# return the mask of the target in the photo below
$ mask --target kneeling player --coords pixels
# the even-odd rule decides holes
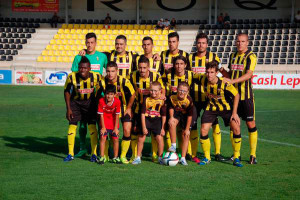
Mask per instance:
[[[201,130],[200,141],[204,154],[205,158],[201,160],[200,165],[205,165],[211,163],[210,148],[210,141],[208,137],[208,133],[213,123],[219,115],[221,118],[222,116],[225,126],[230,126],[234,133],[234,142],[233,146],[234,156],[234,160],[233,165],[239,167],[243,166],[239,160],[241,143],[240,126],[240,120],[237,111],[239,99],[239,95],[237,91],[234,86],[228,83],[224,83],[222,78],[217,78],[218,68],[218,64],[215,60],[206,64],[206,75],[200,76],[199,81],[208,99],[207,105],[201,119]],[[233,108],[231,108],[232,104],[232,100],[233,98]],[[200,79],[205,79],[204,81]]]
[[[169,129],[171,140],[171,147],[167,150],[175,153],[176,149],[176,128],[179,123],[182,128],[182,156],[179,162],[183,165],[188,165],[185,158],[187,152],[189,141],[190,133],[191,129],[194,125],[196,123],[197,117],[196,109],[191,98],[188,94],[189,94],[189,84],[185,82],[180,82],[178,86],[177,93],[176,95],[172,95],[169,100],[168,104],[169,108]]]
[[[163,135],[164,137],[165,133],[164,129],[166,120],[166,108],[165,101],[161,99],[161,93],[162,87],[160,82],[156,81],[151,84],[150,89],[150,97],[145,98],[143,102],[141,113],[141,117],[142,131],[139,136],[138,143],[137,152],[137,156],[131,164],[141,164],[141,156],[145,139],[148,134],[153,134],[158,145],[158,160],[161,165],[162,163],[162,157],[164,146]]]
[[[78,121],[87,121],[90,134],[92,154],[91,158],[91,162],[97,162],[97,155],[96,151],[97,147],[97,141],[96,116],[96,112],[95,89],[99,85],[100,77],[101,77],[99,73],[90,71],[91,69],[91,65],[89,61],[86,57],[82,57],[82,58],[79,64],[79,71],[70,73],[66,81],[65,86],[64,93],[67,110],[66,116],[69,122],[68,137],[68,141],[69,155],[64,159],[65,163],[74,159],[74,148],[77,125]],[[97,91],[101,93],[103,91]]]
[[[113,158],[112,162],[117,164],[121,164],[122,163],[118,157],[119,145],[119,122],[120,108],[120,104],[121,104],[119,99],[115,97],[116,92],[116,88],[114,85],[110,84],[106,86],[105,93],[105,97],[104,97],[99,100],[98,109],[98,114],[100,114],[100,123],[101,127],[100,136],[101,137],[100,144],[100,151],[101,157],[99,161],[99,164],[103,164],[107,161],[104,155],[105,153],[105,145],[107,136],[110,135],[110,136],[113,141],[114,158]]]

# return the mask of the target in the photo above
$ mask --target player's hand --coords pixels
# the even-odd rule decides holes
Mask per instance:
[[[100,135],[103,136],[105,136],[103,135],[107,132],[106,128],[101,128]]]
[[[184,129],[186,130],[182,130],[184,131],[182,132],[184,136],[189,136],[190,134],[190,130],[188,129]]]
[[[71,109],[68,109],[66,115],[67,120],[70,121],[71,121],[72,118],[73,120],[73,114]]]
[[[163,94],[161,94],[160,99],[162,100],[166,100],[166,96]]]
[[[127,108],[124,114],[125,117],[127,113],[131,119],[132,117],[132,112],[131,108]]]
[[[119,129],[114,129],[113,131],[118,137],[119,135]]]
[[[163,136],[165,136],[165,131],[162,127],[160,135]]]
[[[230,119],[231,121],[235,121],[240,127],[240,119],[238,115],[239,114],[233,113]]]
[[[223,81],[223,82],[233,84],[233,80],[228,78],[225,78],[224,76]]]
[[[146,135],[148,134],[148,132],[147,128],[144,128],[143,130],[143,134]]]
[[[153,57],[154,61],[160,61],[161,59],[160,55],[157,53],[156,54],[155,53]]]
[[[84,49],[80,51],[78,55],[83,56],[87,55],[86,54],[86,50]]]

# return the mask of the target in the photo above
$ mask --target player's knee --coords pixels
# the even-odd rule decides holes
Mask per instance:
[[[255,128],[256,126],[256,125],[255,121],[248,121],[246,122],[248,129]]]

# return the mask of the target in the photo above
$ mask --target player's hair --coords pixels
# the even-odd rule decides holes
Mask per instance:
[[[86,37],[86,40],[91,38],[95,38],[96,41],[97,39],[96,34],[92,32],[91,33],[87,33],[85,39]]]
[[[109,61],[107,64],[107,68],[113,67],[117,69],[118,69],[118,67],[117,63],[113,61]]]
[[[140,63],[147,63],[148,67],[150,65],[150,61],[149,60],[146,56],[142,55],[142,57],[141,55],[138,61],[138,65]]]
[[[142,42],[148,40],[150,40],[153,45],[153,39],[149,36],[147,36],[143,38]]]
[[[110,93],[114,93],[115,95],[116,91],[116,86],[112,84],[108,84],[105,89],[105,94]]]
[[[127,40],[127,39],[125,35],[118,35],[115,40],[122,39],[125,41],[126,44]]]
[[[160,82],[156,81],[155,81],[151,83],[150,87],[155,86],[159,86],[161,90],[162,87]]]
[[[219,71],[218,67],[219,63],[216,61],[212,61],[207,63],[206,64],[206,70],[212,68],[214,68],[217,73]]]
[[[187,87],[189,91],[189,84],[186,82],[180,82],[178,85],[178,89],[180,86]]]
[[[207,44],[209,40],[207,34],[203,33],[199,33],[196,37],[196,43],[198,40],[199,39],[205,38],[207,40]]]
[[[248,42],[248,34],[246,33],[239,33],[236,38],[236,39],[241,36],[246,36]]]
[[[84,63],[88,63],[89,67],[91,66],[90,62],[88,58],[84,56],[82,56],[80,61],[78,65],[79,66]]]
[[[175,37],[176,37],[179,42],[179,34],[176,32],[172,32],[168,34],[168,39]]]

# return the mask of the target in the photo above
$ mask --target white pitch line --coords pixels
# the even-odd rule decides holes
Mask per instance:
[[[258,113],[267,112],[289,112],[300,111],[298,110],[263,110],[259,111],[254,111]]]
[[[270,140],[258,138],[259,141],[267,142],[270,143],[282,145],[286,146],[290,146],[300,148],[300,145],[293,144],[281,142]],[[221,133],[225,133],[228,134],[231,132],[227,131],[221,130]],[[241,137],[249,138],[249,136],[245,135],[244,135]]]

